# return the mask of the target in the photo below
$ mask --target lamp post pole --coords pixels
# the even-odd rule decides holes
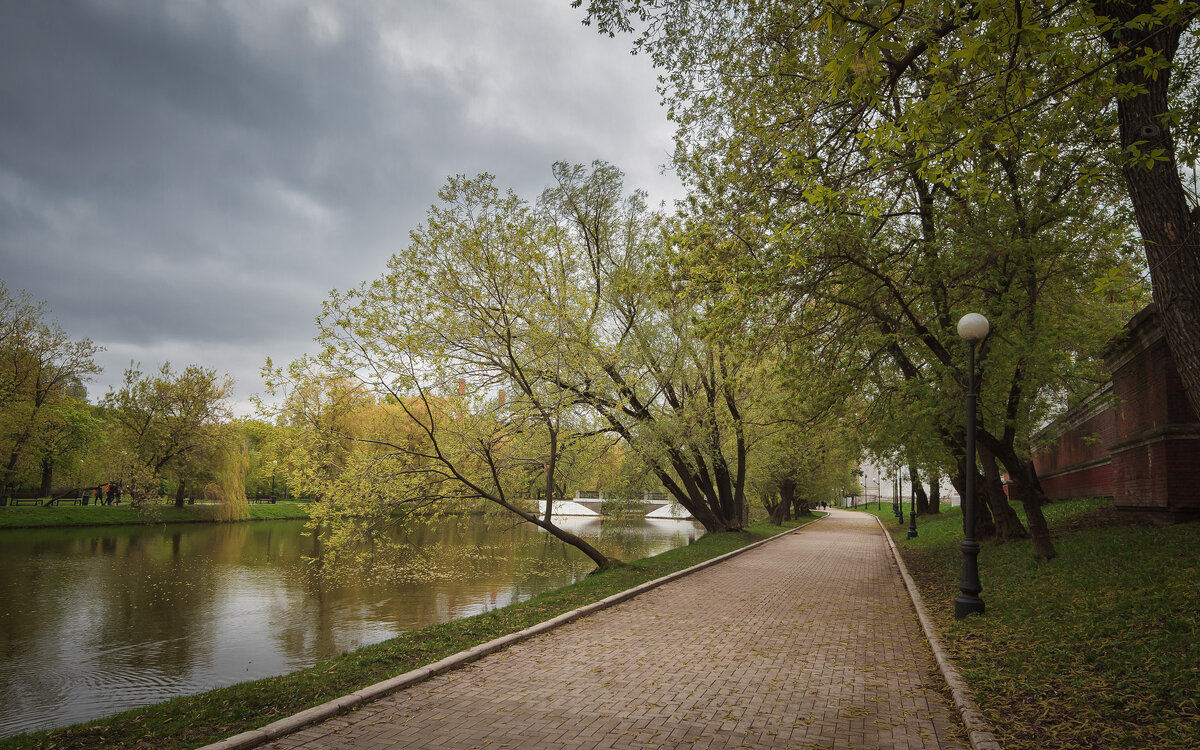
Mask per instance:
[[[918,534],[915,520],[916,516],[915,499],[916,495],[915,490],[916,488],[915,483],[910,486],[910,501],[909,528],[906,539],[918,538]]]
[[[980,548],[975,538],[975,515],[976,507],[975,486],[976,464],[975,436],[976,430],[976,395],[974,374],[975,366],[975,346],[989,333],[989,323],[985,317],[976,313],[968,313],[958,322],[958,334],[968,342],[969,353],[966,448],[964,485],[965,495],[963,506],[964,520],[964,538],[961,545],[962,555],[962,568],[959,586],[960,594],[955,601],[955,617],[959,620],[973,613],[984,614],[985,604],[979,595],[982,590],[978,570],[978,555]]]
[[[904,526],[904,510],[901,496],[902,494],[903,481],[898,469],[894,481],[894,489],[893,493],[895,512],[899,525]]]
[[[897,500],[895,483],[895,479],[894,475],[891,479],[890,493],[892,501],[892,510],[894,519],[898,517]]]

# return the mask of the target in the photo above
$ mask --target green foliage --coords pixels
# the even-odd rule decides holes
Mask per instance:
[[[980,346],[981,438],[1019,483],[1028,473],[1029,437],[1077,393],[1091,391],[1106,374],[1098,354],[1128,316],[1146,301],[1132,217],[1122,203],[1122,163],[1115,159],[1117,80],[1096,73],[1109,51],[1095,33],[1097,18],[1085,7],[1000,3],[753,3],[592,0],[587,17],[604,32],[633,31],[664,75],[664,94],[679,128],[675,166],[693,188],[684,225],[691,284],[725,291],[718,315],[726,320],[748,319],[783,340],[793,389],[857,402],[849,429],[878,457],[904,453],[906,462],[943,473],[954,470],[962,448],[961,427],[967,356],[954,324],[968,310],[986,313],[995,332]],[[1153,149],[1140,149],[1139,158],[1160,159]],[[1155,9],[1156,18],[1178,12],[1163,6]],[[1149,54],[1145,66],[1162,64]]]
[[[607,516],[633,516],[644,515],[646,511],[646,506],[641,502],[640,498],[631,498],[627,499],[615,498],[606,498],[601,503],[601,514]]]
[[[53,470],[74,467],[95,426],[83,405],[86,394],[83,383],[99,370],[93,359],[99,348],[89,340],[72,341],[56,322],[47,320],[49,312],[44,303],[37,303],[25,292],[11,293],[0,281],[0,497],[19,486],[36,487],[52,482]]]
[[[789,518],[792,508],[803,511],[820,502],[835,503],[853,484],[853,471],[857,468],[861,451],[857,435],[845,428],[852,416],[851,403],[835,408],[821,402],[818,408],[803,404],[797,397],[799,381],[793,380],[787,384],[768,381],[757,384],[767,392],[770,405],[761,423],[756,425],[748,483],[753,492],[768,511],[774,510],[779,502],[788,506],[780,511]]]
[[[170,472],[182,479],[198,475],[203,467],[213,468],[218,462],[213,459],[222,447],[223,423],[229,419],[228,402],[234,383],[228,376],[221,377],[213,370],[190,364],[179,372],[173,371],[169,363],[164,363],[156,375],[147,375],[135,366],[126,369],[122,387],[106,395],[101,404],[110,417],[115,434],[109,444],[111,465],[117,469],[118,477],[110,477],[108,481],[117,481],[138,506],[159,495]]]
[[[225,438],[218,445],[218,462],[215,473],[216,479],[212,485],[212,492],[218,501],[217,510],[217,521],[235,521],[249,518],[249,510],[245,482],[249,461],[247,448],[239,435],[228,429]]]

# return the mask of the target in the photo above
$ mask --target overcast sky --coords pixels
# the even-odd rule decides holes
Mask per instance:
[[[99,360],[105,371],[89,388],[92,399],[102,396],[133,360],[152,370],[166,360],[179,367],[194,362],[235,376],[239,413],[249,413],[248,397],[262,388],[258,373],[267,355],[282,363],[312,349],[313,321],[327,292],[375,278],[422,218],[448,174],[487,172],[530,199],[549,183],[552,162],[606,160],[625,170],[627,186],[647,189],[655,203],[681,197],[677,179],[661,172],[670,155],[672,130],[659,103],[649,59],[629,55],[630,40],[600,37],[565,0],[220,0],[95,0],[71,2],[0,0],[0,279],[48,304],[67,333],[106,347]]]

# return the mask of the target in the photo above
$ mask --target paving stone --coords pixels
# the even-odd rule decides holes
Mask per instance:
[[[873,519],[863,514],[835,511],[829,517],[805,529],[427,681],[366,704],[354,712],[302,729],[264,747],[276,750],[299,748],[570,748],[581,750],[608,748],[892,748],[952,750],[969,747],[954,710],[938,689],[941,679],[889,551]]]

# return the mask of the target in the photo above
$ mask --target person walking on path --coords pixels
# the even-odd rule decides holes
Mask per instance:
[[[873,516],[831,509],[828,519],[517,645],[264,745],[277,750],[300,748],[631,748],[854,748],[968,748],[963,727],[950,703],[890,552]]]

